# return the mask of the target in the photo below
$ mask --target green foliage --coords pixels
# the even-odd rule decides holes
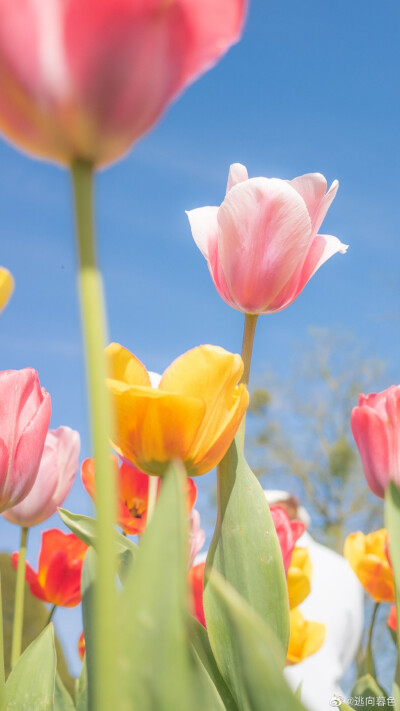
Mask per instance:
[[[6,711],[60,711],[64,711],[62,706],[56,707],[54,703],[55,691],[56,663],[56,653],[54,643],[53,625],[49,624],[45,629],[29,646],[21,656],[9,676],[6,685]]]
[[[10,671],[10,661],[15,589],[16,581],[16,573],[12,567],[9,554],[2,553],[0,557],[1,578],[3,605],[4,643],[6,677]],[[36,639],[47,623],[49,612],[45,604],[30,593],[29,585],[25,582],[24,601],[24,616],[23,627],[22,650],[26,649],[31,642]],[[68,671],[67,665],[59,642],[55,636],[55,643],[57,655],[57,668],[60,676],[69,693],[73,695],[74,682]]]
[[[357,679],[351,693],[351,697],[359,696],[365,699],[368,697],[378,698],[379,697],[383,697],[387,698],[387,694],[385,691],[372,676],[371,674],[365,674]]]
[[[66,689],[61,679],[58,674],[56,674],[55,683],[54,710],[55,711],[75,711],[75,706],[72,700],[70,695]]]
[[[212,566],[230,583],[260,616],[281,642],[281,654],[277,664],[282,668],[285,662],[289,635],[289,612],[286,582],[280,547],[272,519],[262,488],[244,458],[242,446],[238,434],[218,468],[218,518],[207,558],[206,571]],[[204,606],[210,642],[220,670],[227,684],[236,653],[230,639],[230,630],[228,617],[220,611],[221,595],[214,595],[214,588],[206,582],[204,592]]]

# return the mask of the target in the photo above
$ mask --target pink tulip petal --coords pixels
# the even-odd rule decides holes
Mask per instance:
[[[276,179],[254,178],[238,184],[230,190],[220,208],[218,214],[220,233],[218,248],[221,270],[225,277],[230,294],[241,310],[250,313],[262,313],[267,311],[269,306],[294,272],[299,262],[304,259],[311,233],[311,224],[303,199],[287,182]]]
[[[339,183],[336,179],[332,184],[328,192],[326,193],[327,182],[324,176],[318,173],[310,173],[298,177],[288,182],[302,197],[306,204],[312,224],[312,235],[316,234],[319,229],[328,210],[337,192]]]
[[[239,163],[235,163],[230,166],[227,185],[226,192],[228,192],[235,185],[248,179],[248,174],[247,170],[245,166]]]
[[[55,430],[49,432],[49,436],[55,441],[57,453],[57,466],[58,470],[57,485],[53,499],[55,508],[61,506],[69,493],[72,487],[77,472],[79,467],[80,439],[79,433],[68,427],[63,426]]]
[[[392,386],[387,391],[387,400],[386,404],[387,414],[387,427],[389,431],[390,447],[390,462],[389,475],[391,480],[400,488],[400,387]]]
[[[390,453],[388,433],[385,423],[375,411],[367,407],[354,407],[351,416],[351,428],[357,446],[359,450],[367,483],[374,494],[381,498],[384,498],[384,492],[389,480],[390,464]]]
[[[219,226],[217,217],[219,208],[207,206],[200,208],[194,209],[186,212],[191,227],[193,238],[197,246],[200,250],[204,257],[208,260],[209,258],[210,245],[216,245],[218,241]]]

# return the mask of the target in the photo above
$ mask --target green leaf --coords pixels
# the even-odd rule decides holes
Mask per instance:
[[[230,640],[224,638],[223,642],[229,646],[232,665],[227,671],[227,680],[241,711],[305,711],[305,708],[289,687],[285,679],[281,668],[282,646],[274,634],[254,610],[218,572],[212,569],[207,585],[219,601],[219,614],[222,618],[220,628],[223,633],[230,635]]]
[[[96,529],[97,523],[96,519],[83,515],[73,513],[59,507],[58,512],[62,520],[69,529],[81,540],[89,546],[96,548]],[[123,555],[127,550],[131,553],[134,559],[138,550],[138,546],[128,538],[115,531],[115,537],[117,552],[118,555]]]
[[[281,642],[278,651],[277,663],[280,668],[284,667],[289,636],[289,611],[287,587],[280,546],[263,490],[244,458],[238,434],[218,468],[218,516],[215,530],[207,558],[206,571],[213,567],[237,590]],[[241,669],[234,666],[237,655],[231,639],[227,615],[219,609],[223,601],[214,591],[214,587],[207,585],[207,571],[203,597],[209,639],[218,666],[225,681]]]
[[[192,664],[191,677],[192,708],[202,711],[211,709],[214,711],[225,711],[225,706],[215,686],[212,682],[210,677],[193,646],[190,651],[190,655]]]
[[[64,685],[59,675],[56,673],[55,685],[54,711],[76,711],[75,706],[70,695]]]
[[[367,673],[357,679],[355,683],[351,693],[351,697],[358,696],[362,697],[365,699],[368,697],[373,697],[375,698],[384,696],[386,700],[388,695],[385,691],[379,684],[371,675]]]
[[[215,686],[224,704],[226,711],[238,711],[237,705],[233,698],[231,693],[219,671],[209,641],[206,629],[194,618],[190,618],[189,623],[190,638],[192,645],[208,674]]]
[[[35,641],[34,640],[24,652],[11,672],[6,684],[6,711],[44,711],[55,711],[54,703],[56,668],[56,654],[55,650],[53,625],[49,624]]]
[[[76,697],[76,707],[77,711],[88,711],[88,690],[87,677],[86,658],[86,654],[83,662],[81,674],[76,684],[75,699]]]
[[[94,684],[94,645],[95,641],[94,624],[94,603],[95,589],[97,570],[97,556],[94,549],[90,547],[85,556],[84,562],[82,568],[81,583],[82,608],[85,642],[85,666],[87,675],[86,679],[87,687],[87,699],[93,694]],[[87,700],[88,707],[91,707]]]

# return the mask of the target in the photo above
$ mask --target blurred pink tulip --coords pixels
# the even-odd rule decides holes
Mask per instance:
[[[200,526],[200,514],[197,509],[193,509],[190,515],[189,520],[189,568],[192,566],[197,554],[199,553],[205,542],[205,534],[204,530]]]
[[[205,207],[188,211],[188,215],[194,240],[206,259],[214,283],[220,295],[229,305],[245,313],[254,314],[265,314],[279,311],[287,307],[295,300],[311,277],[326,260],[337,252],[345,252],[348,247],[333,236],[316,234],[337,191],[338,182],[334,181],[326,194],[327,183],[324,177],[317,173],[307,174],[289,181],[273,178],[269,179],[261,177],[249,179],[246,168],[240,164],[233,164],[230,168],[226,196],[220,207]]]
[[[290,564],[294,548],[298,539],[302,535],[306,528],[305,524],[298,520],[290,520],[287,511],[280,506],[272,505],[270,510],[280,545],[282,554],[285,572],[287,574]]]
[[[244,19],[246,0],[17,0],[0,0],[0,130],[23,149],[45,158],[66,163],[78,157],[100,165],[117,159],[154,124],[166,107],[182,89],[213,64],[238,39]]]
[[[40,385],[37,372],[29,367],[19,371],[6,371],[0,372],[0,512],[17,504],[24,499],[33,487],[38,471],[51,415],[51,403],[50,396]]]
[[[380,393],[367,395],[359,394],[359,405],[353,409],[351,417],[351,426],[354,438],[360,454],[367,482],[373,493],[379,497],[384,498],[385,490],[391,479],[400,489],[400,386],[392,386]]]
[[[50,430],[47,434],[37,477],[31,491],[20,503],[4,512],[3,516],[9,521],[23,527],[31,527],[44,521],[54,514],[59,506],[64,502],[72,486],[79,465],[80,437],[78,432],[66,427],[60,427],[56,430]]]

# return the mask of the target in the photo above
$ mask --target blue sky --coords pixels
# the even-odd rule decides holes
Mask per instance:
[[[323,172],[329,182],[338,177],[340,189],[321,230],[350,245],[347,255],[336,255],[319,271],[296,302],[284,312],[259,319],[253,365],[253,384],[266,369],[286,370],[298,344],[306,341],[310,325],[353,332],[363,351],[388,363],[386,386],[398,381],[399,333],[399,96],[398,92],[399,42],[399,8],[396,0],[378,4],[361,1],[282,0],[278,3],[253,0],[243,38],[214,69],[199,80],[172,106],[155,129],[139,142],[124,160],[97,176],[97,218],[100,258],[105,280],[110,340],[116,340],[132,350],[150,369],[161,371],[180,353],[201,343],[215,343],[237,352],[241,346],[242,315],[226,306],[215,291],[204,260],[193,241],[184,210],[223,201],[229,164],[238,161],[247,165],[249,175],[288,178],[308,172]],[[90,455],[76,278],[76,262],[69,176],[64,170],[32,160],[0,140],[0,262],[14,273],[17,289],[1,320],[0,369],[36,367],[43,385],[52,394],[52,426],[69,425],[82,433],[82,457]],[[62,635],[66,636],[74,671],[78,668],[73,644],[80,631],[79,612],[59,611],[55,621]],[[88,514],[92,507],[78,480],[66,507]],[[13,525],[0,521],[1,549],[16,550],[19,533]],[[41,527],[32,532],[27,558],[35,564]],[[213,478],[211,474],[201,480],[203,518],[207,519],[205,492]],[[49,524],[60,525],[55,517]]]

